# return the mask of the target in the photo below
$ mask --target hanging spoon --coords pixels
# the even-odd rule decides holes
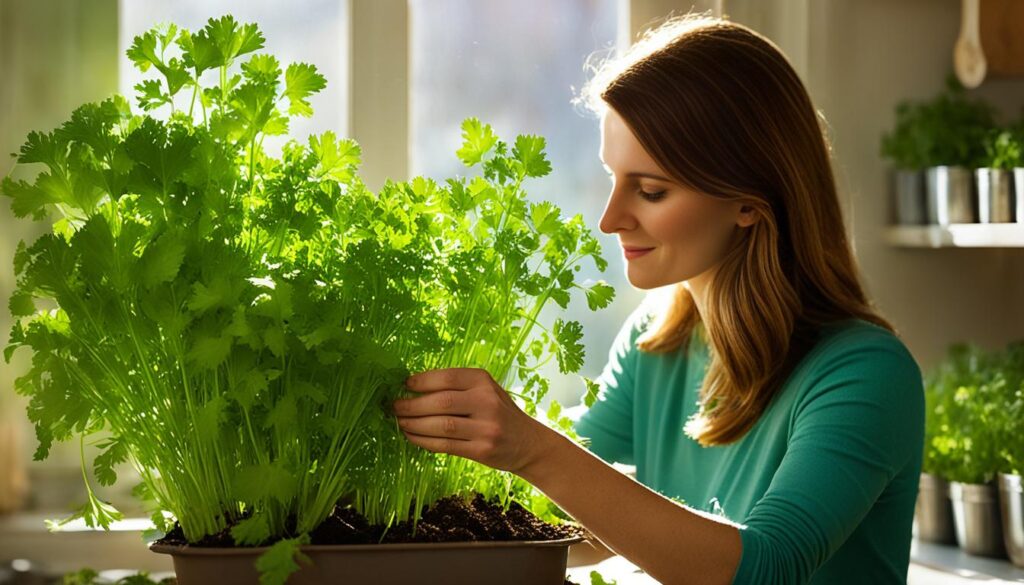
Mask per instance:
[[[980,85],[985,77],[987,66],[980,40],[980,27],[979,22],[980,0],[962,0],[962,15],[960,33],[954,48],[954,69],[959,80],[966,88],[974,88]]]

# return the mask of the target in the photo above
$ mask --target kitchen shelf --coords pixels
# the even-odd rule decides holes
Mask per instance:
[[[930,248],[1011,248],[1024,247],[1024,223],[995,223],[987,224],[975,223],[940,225],[893,225],[886,228],[885,239],[888,244],[901,247]]]

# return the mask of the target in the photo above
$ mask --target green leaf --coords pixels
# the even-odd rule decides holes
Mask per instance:
[[[15,317],[28,316],[34,314],[36,309],[32,295],[21,291],[13,293],[9,300],[8,305],[11,315]]]
[[[592,570],[589,574],[591,581],[591,585],[617,585],[617,580],[606,581],[600,573],[596,570]]]
[[[582,326],[576,321],[564,321],[560,318],[555,321],[553,328],[553,334],[555,338],[555,351],[560,373],[570,373],[578,371],[583,363],[584,349],[580,341],[582,337]]]
[[[312,561],[308,556],[301,552],[301,546],[309,543],[309,535],[303,535],[299,537],[288,539],[282,539],[273,545],[256,560],[256,567],[260,574],[260,585],[284,585],[290,575],[300,570],[300,562],[304,565],[311,565]]]
[[[476,118],[468,118],[462,124],[462,134],[463,144],[456,154],[467,166],[472,166],[480,162],[485,155],[497,144],[497,138],[490,125],[483,124]]]
[[[105,450],[94,459],[94,473],[97,480],[101,485],[108,486],[114,485],[117,478],[114,468],[116,465],[127,461],[128,457],[127,447],[120,438],[113,438],[104,442],[99,447]]]
[[[535,230],[539,233],[544,235],[551,236],[557,233],[561,225],[559,208],[552,203],[544,201],[530,205],[530,219]]]
[[[219,337],[203,336],[199,337],[188,354],[189,361],[202,370],[215,368],[224,362],[230,352],[233,340],[230,335],[217,336]]]
[[[309,135],[309,146],[317,162],[316,177],[327,177],[342,183],[350,182],[360,162],[361,150],[359,146],[355,141],[348,139],[338,140],[333,132],[327,131],[319,136]]]
[[[315,66],[304,63],[292,63],[287,69],[285,75],[285,87],[284,94],[289,100],[289,114],[307,117],[312,115],[313,111],[307,99],[311,95],[320,91],[326,86],[326,79],[316,71]]]
[[[236,57],[258,50],[264,46],[265,39],[254,23],[240,25],[230,14],[217,19],[210,19],[204,29],[192,35],[182,34],[179,38],[179,43],[185,54],[185,63],[195,69],[197,75],[208,69],[229,66]]]
[[[152,110],[171,102],[170,96],[164,92],[160,82],[151,78],[133,86],[137,93],[137,104],[144,110]]]
[[[59,521],[51,520],[44,521],[49,532],[59,532],[69,523],[77,519],[83,519],[87,527],[109,530],[112,523],[123,519],[123,514],[108,503],[98,499],[91,490],[88,490],[88,502],[73,514]]]
[[[263,514],[257,513],[250,517],[243,520],[231,528],[230,533],[236,545],[243,546],[256,546],[261,544],[267,540],[271,535],[270,528],[267,522],[267,517]]]
[[[602,280],[594,283],[590,286],[584,288],[588,306],[592,311],[604,308],[608,306],[614,298],[614,288]]]
[[[253,503],[267,501],[272,499],[282,504],[286,504],[294,495],[298,484],[296,476],[282,467],[280,463],[251,465],[243,468],[236,475],[232,484],[233,494],[240,500],[247,503]]]
[[[588,408],[593,406],[596,401],[600,390],[600,385],[588,377],[582,376],[581,377],[585,384],[586,390],[584,397],[584,403]]]
[[[267,416],[263,424],[263,429],[275,429],[282,433],[287,432],[297,423],[297,409],[294,396],[286,395],[279,400]]]
[[[551,172],[551,166],[545,155],[544,150],[546,142],[543,137],[532,135],[519,135],[513,149],[513,155],[521,164],[524,175],[530,177],[543,177]]]
[[[139,262],[140,278],[142,285],[150,289],[156,285],[170,281],[176,276],[183,262],[185,251],[185,242],[183,238],[174,232],[165,232],[146,248]]]
[[[246,78],[264,84],[276,84],[281,74],[281,70],[279,62],[273,55],[265,54],[255,54],[247,62],[242,65],[242,71]]]

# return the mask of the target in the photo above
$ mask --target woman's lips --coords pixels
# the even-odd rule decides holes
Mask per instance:
[[[655,248],[649,248],[627,247],[623,246],[623,252],[626,259],[629,260],[641,257],[649,252]]]

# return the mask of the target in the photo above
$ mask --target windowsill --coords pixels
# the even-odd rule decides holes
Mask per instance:
[[[1008,560],[969,555],[955,545],[944,545],[920,541],[915,537],[911,547],[911,561],[919,565],[975,581],[981,581],[985,583],[1024,583],[1024,569],[1015,567]]]
[[[98,530],[87,527],[81,521],[69,523],[63,531],[51,533],[46,529],[45,520],[62,517],[67,511],[48,513],[36,511],[0,516],[0,563],[16,559],[27,559],[36,567],[48,573],[58,574],[75,571],[88,567],[98,571],[116,569],[144,570],[153,573],[171,571],[172,565],[169,557],[150,552],[142,537],[142,531],[152,526],[150,520],[145,518],[128,518],[113,524],[110,531]]]

